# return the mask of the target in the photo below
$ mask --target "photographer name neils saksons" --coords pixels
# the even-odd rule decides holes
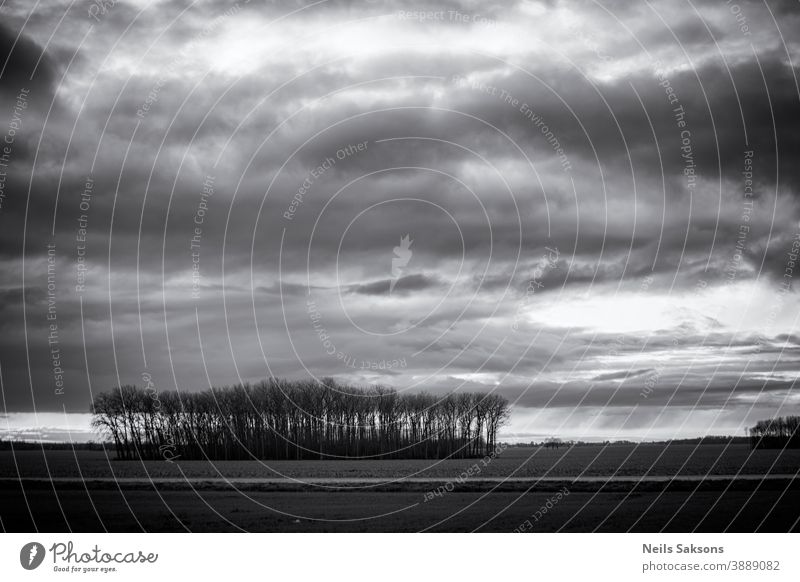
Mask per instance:
[[[724,546],[696,546],[692,544],[687,545],[683,544],[678,544],[674,547],[667,544],[642,544],[642,553],[657,553],[661,554],[668,553],[711,553],[724,554]]]
[[[74,551],[74,546],[72,541],[66,543],[58,542],[53,544],[49,549],[53,556],[53,564],[63,563],[68,564],[113,564],[154,563],[158,560],[159,554],[155,553],[145,553],[140,550],[136,552],[117,552],[113,553],[105,552],[98,546],[96,545],[87,552],[78,553]]]

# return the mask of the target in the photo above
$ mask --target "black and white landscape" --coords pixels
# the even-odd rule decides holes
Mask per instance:
[[[308,1],[112,0],[33,2],[5,0],[0,5],[0,523],[3,531],[709,531],[800,531],[800,295],[795,277],[800,275],[800,8],[792,1],[729,0],[624,2],[417,0]]]

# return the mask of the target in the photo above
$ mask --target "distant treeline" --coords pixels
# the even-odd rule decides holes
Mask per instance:
[[[43,442],[39,441],[35,442],[16,440],[6,440],[0,439],[0,451],[15,450],[15,451],[30,450],[81,450],[102,451],[106,447],[101,443],[91,442]]]
[[[460,458],[485,456],[495,450],[498,428],[508,419],[509,407],[506,399],[495,394],[461,393],[440,397],[425,393],[398,394],[395,390],[381,387],[360,388],[339,384],[328,378],[322,382],[273,380],[208,390],[200,393],[157,392],[151,385],[147,388],[126,385],[97,395],[91,408],[93,426],[102,432],[114,443],[119,459],[208,459],[219,460],[248,459],[319,459],[373,457],[382,458]]]
[[[532,441],[525,443],[517,443],[509,446],[516,447],[542,447],[546,448],[577,447],[618,446],[663,445],[722,445],[747,444],[751,441],[749,437],[743,436],[714,435],[691,438],[651,441],[614,440],[597,441],[565,440],[554,438],[546,439],[540,442]]]
[[[663,441],[653,441],[653,444],[662,444],[673,445],[677,444],[710,445],[732,445],[736,444],[743,445],[748,443],[748,437],[744,436],[720,435],[712,435],[708,436],[679,439],[675,439]]]
[[[755,449],[788,448],[800,448],[800,416],[787,416],[764,420],[757,422],[753,427],[749,429],[751,448]]]

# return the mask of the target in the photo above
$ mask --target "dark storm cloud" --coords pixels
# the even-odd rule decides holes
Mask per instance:
[[[403,294],[408,294],[417,291],[423,291],[430,288],[442,285],[441,281],[423,274],[412,274],[397,278],[392,292]],[[349,288],[349,292],[366,295],[386,295],[390,290],[392,279],[388,279],[366,284],[353,286]]]
[[[780,53],[759,55],[759,60],[725,66],[719,62],[709,62],[696,70],[670,73],[665,78],[680,100],[671,104],[652,67],[612,83],[598,83],[584,77],[581,72],[558,69],[537,71],[538,81],[517,70],[510,76],[499,73],[482,81],[489,86],[527,100],[532,110],[538,113],[572,157],[579,156],[591,164],[602,163],[612,164],[615,171],[631,176],[632,167],[638,178],[660,177],[662,163],[670,187],[667,193],[674,198],[681,189],[680,173],[683,169],[681,129],[677,126],[673,108],[681,105],[687,112],[685,117],[699,174],[712,182],[720,177],[720,164],[724,176],[740,170],[744,149],[756,150],[760,163],[759,184],[768,189],[776,183],[774,168],[777,160],[781,165],[781,172],[795,180],[796,167],[790,162],[797,149],[799,110],[796,81],[797,70],[788,66]],[[455,93],[461,108],[509,132],[524,143],[542,145],[541,134],[533,123],[521,123],[520,113],[497,98],[488,97],[480,91],[465,88]],[[474,128],[464,123],[462,132]]]
[[[0,24],[0,82],[0,93],[7,98],[16,96],[22,89],[30,89],[34,94],[51,93],[54,89],[56,68],[42,47],[30,39],[21,31],[15,30],[4,24]]]
[[[640,369],[638,370],[634,370],[621,372],[617,372],[599,375],[592,379],[595,381],[618,380],[624,380],[635,377],[644,375],[655,371],[652,369]]]
[[[340,177],[343,181],[350,175],[377,167],[381,164],[392,163],[391,155],[396,152],[405,157],[394,162],[402,164],[412,164],[421,159],[433,160],[441,167],[446,167],[450,161],[454,166],[462,160],[459,156],[463,153],[451,147],[438,145],[434,142],[421,142],[412,150],[405,148],[397,148],[393,151],[382,149],[379,157],[370,152],[363,156],[359,156],[352,164],[338,166],[325,178],[330,179]],[[398,126],[402,126],[410,133],[420,133],[424,125],[424,115],[421,122],[417,114],[410,114],[398,117],[398,123],[393,126],[387,126],[384,131],[380,131],[380,126],[365,120],[361,123],[349,123],[326,133],[334,138],[327,145],[323,139],[317,139],[313,142],[317,148],[317,153],[309,154],[305,157],[306,163],[318,162],[331,153],[335,151],[338,146],[366,138],[372,143],[382,136],[396,134]],[[592,230],[591,225],[585,223],[578,243],[582,246],[574,248],[576,252],[581,252],[580,248],[595,249],[598,241],[593,238],[593,231],[598,239],[602,238],[605,247],[611,252],[616,240],[619,247],[624,248],[632,243],[637,248],[652,242],[653,230],[640,230],[636,239],[632,239],[618,229],[614,229],[609,232],[605,229]],[[184,145],[188,145],[186,140],[197,130],[201,115],[196,113],[193,117],[179,119],[178,125],[174,126],[169,136],[168,143],[174,148],[179,151]],[[498,108],[498,104],[482,99],[479,103],[492,109],[479,109],[477,103],[472,112],[512,132],[519,126],[519,119],[511,118],[507,120],[493,118],[493,110]],[[460,138],[462,142],[468,143],[481,137],[483,129],[479,124],[458,124],[454,126],[456,132],[461,132]],[[198,140],[212,141],[214,136],[221,130],[225,134],[232,124],[227,124],[227,127],[219,126],[215,127],[213,122],[207,121],[200,129]],[[597,141],[609,133],[607,128],[597,132],[598,137],[593,136],[592,141],[599,150],[613,152],[625,151],[623,148],[615,147],[615,142]],[[630,106],[629,95],[627,100],[617,95],[608,95],[610,102],[619,103],[619,108],[622,112],[633,111],[636,107]],[[129,183],[142,183],[145,179],[144,171],[136,180],[135,168],[130,167],[137,162],[128,161],[126,165]],[[341,118],[343,112],[334,107],[328,106],[326,110],[326,117],[320,120],[322,126],[328,123],[327,118],[334,119]],[[647,141],[646,131],[644,136],[632,131],[627,133],[626,140],[635,147],[640,139],[645,140],[642,149],[646,149]],[[599,112],[587,107],[577,107],[581,112],[581,119],[593,119],[601,116]],[[269,206],[265,215],[279,217],[280,201],[276,200],[275,206]],[[643,175],[642,168],[655,167],[654,164],[637,163],[638,179],[647,179],[646,171]],[[116,224],[117,234],[124,234],[127,224],[123,219]],[[260,120],[255,126],[257,130],[261,122],[266,129],[271,123],[258,115],[253,120]],[[555,120],[563,116],[563,111],[556,110],[550,111],[545,109]],[[699,238],[694,245],[708,247],[710,241],[706,238]],[[259,158],[259,163],[273,164],[273,159],[269,155]],[[501,233],[508,233],[514,231],[502,225],[496,230]],[[189,107],[188,110],[202,112],[205,108],[199,103],[200,107]],[[109,149],[118,153],[119,158],[124,150],[116,146]],[[146,135],[146,131],[152,131],[150,126],[145,124],[140,136]],[[701,229],[695,232],[709,232],[708,237],[716,234],[713,229],[706,230]],[[674,233],[675,238],[682,237],[683,233],[676,229]],[[576,88],[576,91],[567,91],[570,95],[584,93]],[[147,148],[143,148],[143,152],[150,151],[154,143],[150,142]],[[559,232],[569,233],[570,228],[557,228]],[[628,125],[635,128],[642,124],[631,121]],[[274,146],[275,151],[285,151],[286,147]],[[428,189],[435,192],[440,190],[434,185],[430,185]],[[186,128],[185,138],[181,139],[181,128]],[[519,244],[513,237],[509,241],[513,245]],[[666,126],[663,131],[659,129],[658,133],[668,134]],[[730,143],[734,140],[725,138],[723,142]],[[673,264],[667,263],[664,268],[671,268]],[[166,93],[164,104],[169,97],[170,92]],[[418,189],[425,189],[426,185],[420,184]],[[237,136],[237,142],[242,143],[241,136]],[[127,123],[128,130],[132,129],[131,124]],[[724,222],[720,227],[724,228],[728,226]],[[508,107],[504,107],[505,113],[508,114]],[[667,230],[667,236],[671,235],[672,231]],[[136,227],[136,231],[138,236],[138,225],[131,225]],[[164,179],[157,175],[155,180]],[[126,213],[121,213],[123,217],[130,215]],[[130,200],[129,196],[120,199]],[[408,152],[414,152],[410,158]],[[703,145],[698,142],[698,149]],[[212,116],[213,120],[220,116]],[[494,150],[502,151],[501,147]],[[617,147],[622,142],[616,142]],[[167,179],[165,186],[170,183]],[[736,226],[730,225],[731,230]],[[419,127],[412,126],[417,123]],[[741,152],[737,153],[741,158]],[[471,127],[472,133],[468,132]]]
[[[794,390],[794,381],[736,381],[735,377],[726,383],[723,378],[718,381],[704,381],[701,377],[676,384],[658,385],[645,398],[642,391],[644,383],[616,385],[593,384],[535,385],[528,388],[504,388],[504,393],[515,399],[517,406],[529,408],[574,408],[626,408],[630,411],[631,407],[648,408],[683,407],[717,409],[735,404],[748,403],[757,400],[779,402]]]
[[[756,33],[751,49],[724,5],[709,3],[698,8],[707,19],[669,5],[604,4],[628,29],[603,10],[565,2],[558,9],[578,17],[578,34],[548,10],[552,4],[460,2],[327,2],[273,26],[271,21],[307,3],[243,3],[231,13],[211,2],[181,2],[143,11],[122,1],[93,25],[81,7],[51,6],[35,10],[9,62],[14,84],[42,57],[35,79],[57,102],[45,128],[41,114],[29,119],[0,219],[3,330],[0,345],[8,408],[85,411],[92,390],[139,380],[147,368],[163,389],[193,389],[274,375],[332,375],[343,380],[445,392],[461,387],[503,391],[523,408],[572,407],[746,406],[750,398],[777,398],[792,387],[785,377],[798,369],[797,354],[772,340],[795,335],[781,323],[738,333],[733,322],[676,311],[661,330],[608,332],[616,321],[563,326],[558,316],[532,317],[582,292],[594,299],[658,298],[692,291],[700,278],[715,288],[727,277],[742,223],[743,151],[754,150],[755,206],[731,293],[760,276],[781,277],[796,224],[798,105],[796,78],[762,8],[742,1]],[[48,350],[47,242],[56,242],[58,324],[68,388],[62,398],[54,394]],[[687,193],[680,128],[653,63],[658,59],[685,110],[699,186]],[[420,22],[400,11],[452,10],[498,20],[493,26],[454,20]],[[82,214],[87,218],[87,291],[77,296],[77,234]],[[30,8],[13,4],[0,32],[0,48],[6,50]],[[393,274],[393,250],[407,233],[415,240],[407,270]],[[87,175],[94,183],[90,209],[80,209]],[[559,251],[558,264],[542,267],[545,246]],[[657,390],[644,400],[639,392],[657,374]],[[194,263],[201,273],[199,298],[192,298]],[[214,194],[203,198],[203,182],[213,175]],[[396,360],[404,367],[377,370],[378,363]],[[198,225],[203,233],[194,250],[191,241]],[[657,9],[682,44],[654,14]],[[84,47],[76,45],[91,25]]]

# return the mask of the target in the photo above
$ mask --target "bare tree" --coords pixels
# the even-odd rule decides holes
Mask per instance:
[[[749,429],[751,448],[800,448],[800,416],[788,416],[759,421]]]
[[[380,386],[361,388],[339,384],[331,378],[316,382],[271,379],[252,386],[247,384],[212,389],[197,393],[157,392],[128,385],[97,395],[92,406],[93,426],[109,438],[121,459],[155,459],[180,456],[185,459],[317,459],[362,457],[404,458],[478,457],[495,451],[498,428],[508,419],[508,402],[495,394],[465,393],[438,398],[426,393],[398,394],[395,390]]]

